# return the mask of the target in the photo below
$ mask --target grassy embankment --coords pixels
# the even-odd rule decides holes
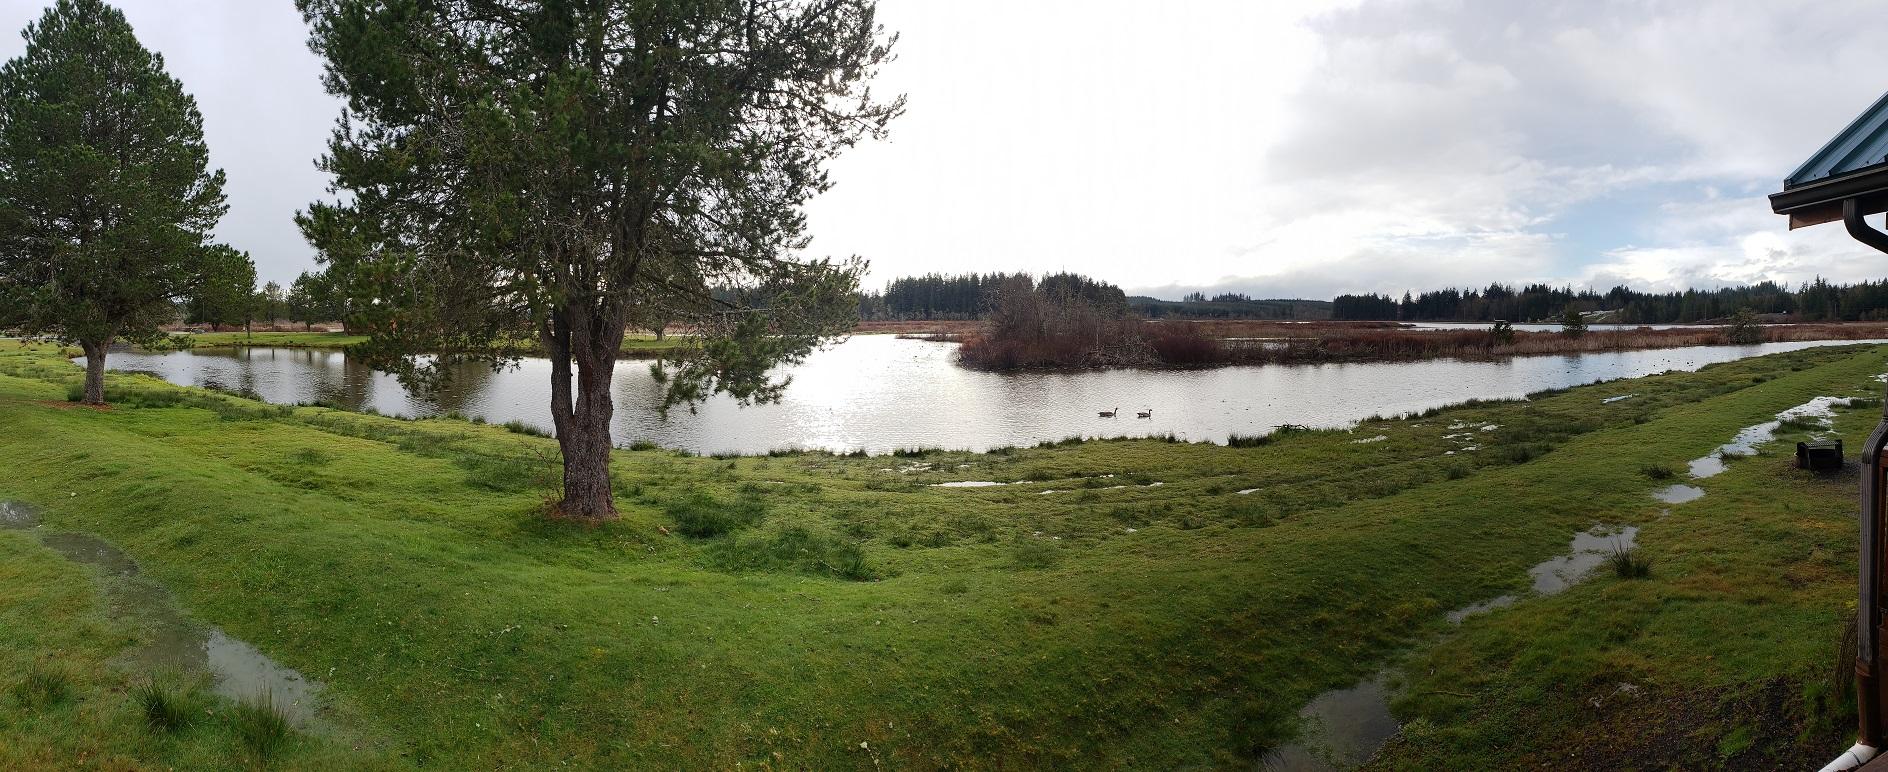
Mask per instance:
[[[615,454],[622,521],[590,530],[540,520],[553,443],[457,420],[406,421],[313,408],[278,408],[126,374],[109,376],[115,407],[98,412],[59,404],[78,370],[47,350],[0,350],[1,497],[39,504],[48,529],[82,530],[116,542],[195,614],[327,684],[334,735],[298,736],[274,756],[282,766],[531,765],[824,768],[1240,765],[1292,736],[1295,710],[1319,691],[1356,682],[1415,644],[1423,674],[1399,705],[1422,720],[1385,763],[1488,765],[1519,749],[1559,763],[1602,763],[1629,748],[1648,766],[1692,766],[1701,747],[1735,763],[1801,765],[1845,746],[1843,708],[1824,699],[1854,566],[1853,481],[1794,473],[1775,450],[1702,484],[1710,494],[1660,520],[1646,469],[1680,467],[1744,427],[1819,394],[1864,394],[1888,351],[1865,347],[1803,351],[1503,403],[1463,406],[1411,421],[1368,421],[1355,432],[1304,432],[1236,448],[1145,440],[867,459],[806,453],[722,460],[648,449]],[[146,728],[130,692],[148,677],[113,663],[145,630],[102,607],[92,572],[57,558],[22,531],[0,532],[0,767],[241,765],[249,753],[220,718],[162,734]],[[1599,523],[1641,523],[1650,579],[1602,578],[1449,627],[1444,611],[1527,586],[1526,567],[1563,551],[1571,533]],[[1029,484],[945,490],[928,484],[981,478]],[[1853,448],[1867,422],[1865,409],[1841,420]],[[1631,717],[1657,716],[1664,733],[1642,740]],[[64,699],[37,700],[29,683],[62,682]]]
[[[193,346],[204,348],[229,347],[263,347],[337,349],[367,341],[367,336],[333,332],[222,332],[187,335]],[[659,340],[652,335],[627,335],[620,348],[625,356],[652,357],[689,345],[690,339],[685,336],[667,336]]]

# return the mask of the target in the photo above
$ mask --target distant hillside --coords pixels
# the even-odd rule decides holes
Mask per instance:
[[[1331,301],[1295,299],[1254,299],[1225,297],[1201,300],[1168,301],[1146,296],[1129,296],[1128,301],[1131,308],[1149,318],[1252,319],[1281,320],[1324,320],[1332,318],[1332,305]]]

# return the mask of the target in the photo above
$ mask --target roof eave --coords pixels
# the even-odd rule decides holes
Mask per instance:
[[[1879,163],[1846,174],[1791,187],[1769,196],[1774,213],[1790,216],[1789,227],[1794,229],[1843,219],[1842,201],[1857,198],[1865,215],[1888,211],[1888,163]]]

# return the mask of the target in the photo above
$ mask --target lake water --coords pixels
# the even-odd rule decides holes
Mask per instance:
[[[913,446],[980,450],[1071,437],[1172,435],[1189,440],[1224,441],[1229,434],[1262,434],[1284,424],[1339,428],[1371,416],[1408,413],[1474,398],[1514,398],[1539,390],[1680,370],[1757,355],[1858,341],[1797,342],[1510,358],[1496,361],[1431,360],[1418,362],[1236,367],[1201,370],[1121,370],[1000,374],[967,370],[953,364],[955,345],[868,334],[835,344],[787,372],[794,378],[781,403],[743,408],[722,397],[661,420],[656,409],[662,392],[646,361],[624,361],[616,369],[613,437],[619,445],[639,440],[706,453],[759,453],[789,447],[884,452]],[[450,389],[426,399],[411,395],[392,377],[352,362],[340,351],[276,348],[243,348],[154,353],[123,350],[110,354],[111,369],[151,372],[173,383],[250,391],[273,403],[324,402],[354,409],[369,407],[389,415],[430,416],[452,411],[498,423],[516,420],[549,430],[549,362],[528,358],[518,368],[496,373],[482,366],[462,367]],[[1117,408],[1119,418],[1099,418],[1097,412]]]

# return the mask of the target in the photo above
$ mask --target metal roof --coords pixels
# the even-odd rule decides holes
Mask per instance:
[[[1888,94],[1884,94],[1822,148],[1785,179],[1784,190],[1827,179],[1841,176],[1888,162]]]

